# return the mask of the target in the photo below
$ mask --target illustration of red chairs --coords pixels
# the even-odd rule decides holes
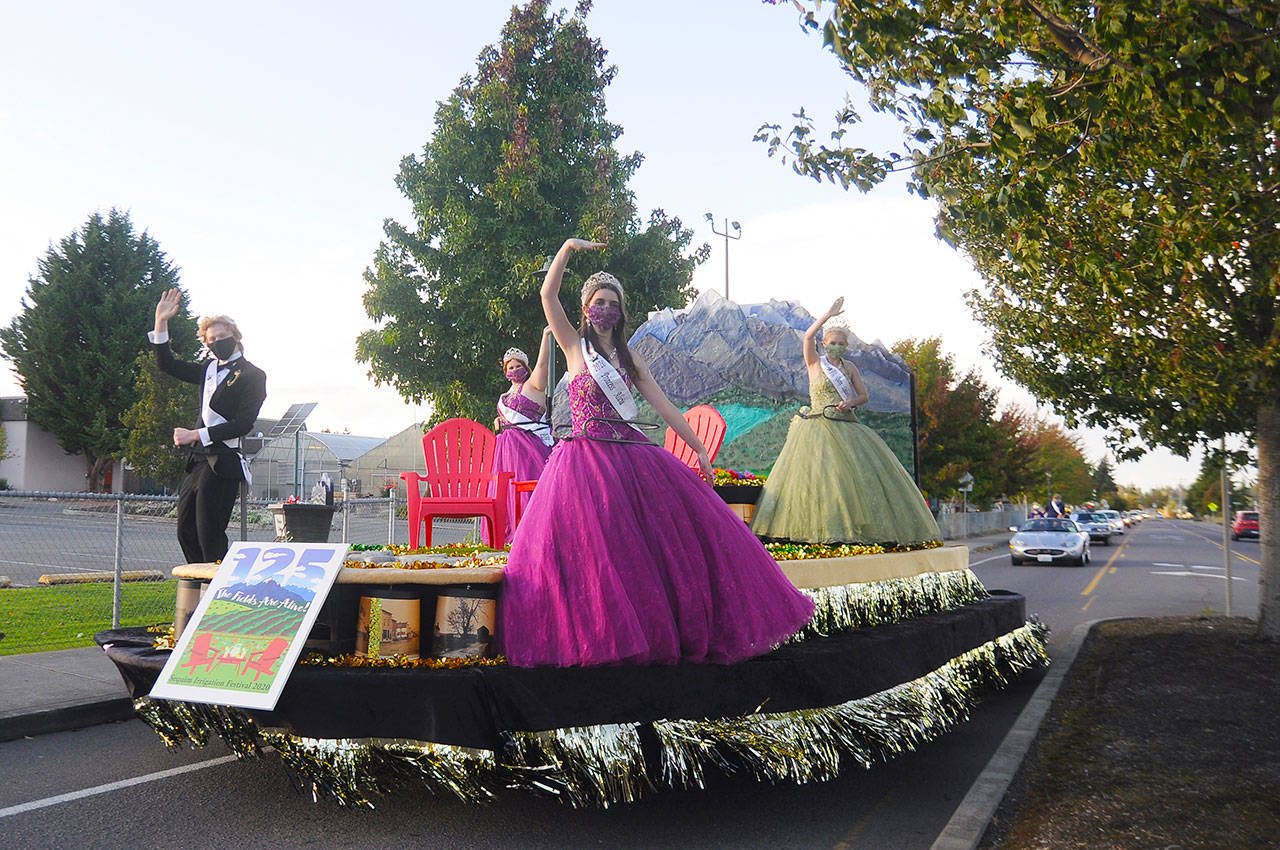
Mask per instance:
[[[217,661],[220,650],[212,646],[213,637],[212,633],[201,633],[196,636],[192,643],[188,660],[180,665],[180,669],[190,669],[189,675],[194,675],[195,670],[200,667],[204,667],[207,672],[211,671]]]
[[[253,681],[257,682],[262,674],[275,675],[271,668],[280,658],[289,645],[289,641],[283,638],[275,638],[265,649],[250,654],[245,662],[244,666],[240,671],[241,676],[245,675],[250,669],[256,671]]]

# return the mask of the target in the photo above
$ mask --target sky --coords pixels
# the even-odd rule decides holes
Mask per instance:
[[[405,403],[391,387],[376,387],[354,355],[356,336],[373,325],[362,308],[363,272],[373,259],[385,219],[410,222],[409,205],[393,184],[399,162],[430,140],[435,108],[474,67],[481,48],[497,41],[511,4],[489,0],[455,3],[420,0],[190,4],[120,0],[111,4],[46,0],[4,6],[0,18],[0,229],[0,322],[11,322],[40,257],[97,211],[122,208],[178,265],[195,314],[231,314],[244,334],[246,356],[269,372],[265,417],[279,417],[292,403],[317,402],[307,427],[386,437],[428,417],[428,408]],[[735,0],[598,0],[586,21],[619,70],[606,95],[610,119],[625,128],[617,149],[642,152],[646,160],[631,182],[642,215],[659,207],[680,218],[714,249],[693,279],[695,288],[725,290],[725,241],[713,233],[703,214],[740,222],[742,239],[729,243],[729,296],[742,305],[773,298],[797,300],[815,316],[844,295],[846,322],[865,341],[939,336],[961,370],[977,369],[1006,402],[1033,408],[1034,399],[999,375],[984,350],[987,335],[964,304],[964,293],[981,283],[966,259],[933,237],[933,206],[907,194],[900,179],[865,195],[797,176],[751,138],[761,123],[787,123],[801,107],[822,123],[857,90],[817,38],[800,31],[793,8]],[[1116,464],[1115,480],[1145,488],[1192,483],[1200,465],[1159,450],[1139,461]],[[857,144],[878,150],[900,145],[895,127],[872,119]],[[1075,431],[1090,463],[1105,455],[1101,430]],[[0,363],[0,396],[22,392],[8,362]]]

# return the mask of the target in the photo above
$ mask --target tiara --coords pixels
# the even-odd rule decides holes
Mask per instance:
[[[609,286],[616,289],[621,299],[624,292],[621,282],[613,275],[604,271],[599,271],[588,277],[582,286],[581,301],[585,305],[592,294],[603,286]]]
[[[501,361],[504,365],[509,359],[516,359],[524,363],[527,369],[529,366],[529,361],[527,355],[519,348],[512,347],[506,350],[503,355]]]

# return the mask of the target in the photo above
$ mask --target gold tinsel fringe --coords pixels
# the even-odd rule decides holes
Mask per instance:
[[[319,739],[298,737],[282,729],[259,730],[245,712],[229,708],[139,698],[134,707],[171,748],[186,740],[203,747],[211,733],[221,735],[239,756],[257,754],[263,742],[275,748],[298,782],[316,798],[330,797],[345,805],[373,806],[371,797],[424,787],[436,795],[450,794],[470,803],[490,802],[501,785],[554,796],[575,807],[634,801],[657,786],[646,768],[640,740],[640,724],[617,724],[509,734],[501,759],[491,751],[399,739]],[[708,767],[728,772],[747,770],[759,780],[803,782],[831,780],[851,762],[866,768],[912,750],[967,719],[983,692],[1006,686],[1017,675],[1048,662],[1045,625],[1033,618],[1021,627],[961,655],[924,676],[873,695],[828,707],[707,720],[671,720],[654,722],[661,762],[662,786],[681,788],[705,788]]]
[[[262,738],[275,749],[299,786],[310,790],[314,801],[327,796],[344,805],[373,807],[371,797],[409,787],[425,787],[435,796],[450,794],[467,803],[486,803],[494,800],[494,755],[492,751],[401,739],[320,739],[295,736],[283,729],[269,728],[262,731]]]
[[[827,587],[800,589],[815,602],[815,616],[790,642],[831,635],[842,631],[894,623],[963,606],[988,598],[990,594],[982,583],[969,568],[941,573],[925,573],[908,577]]]
[[[638,732],[638,723],[565,728],[540,732],[512,732],[506,734],[508,744],[503,764],[527,775],[532,771],[544,771],[534,789],[554,795],[576,808],[588,805],[606,806],[616,802],[633,802],[653,787],[645,768]]]

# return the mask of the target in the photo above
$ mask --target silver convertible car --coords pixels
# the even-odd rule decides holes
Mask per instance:
[[[1010,541],[1011,563],[1016,566],[1027,562],[1048,564],[1063,563],[1079,566],[1087,564],[1091,559],[1089,534],[1081,529],[1074,520],[1062,518],[1033,518],[1024,523],[1020,528],[1014,529],[1015,533]]]

